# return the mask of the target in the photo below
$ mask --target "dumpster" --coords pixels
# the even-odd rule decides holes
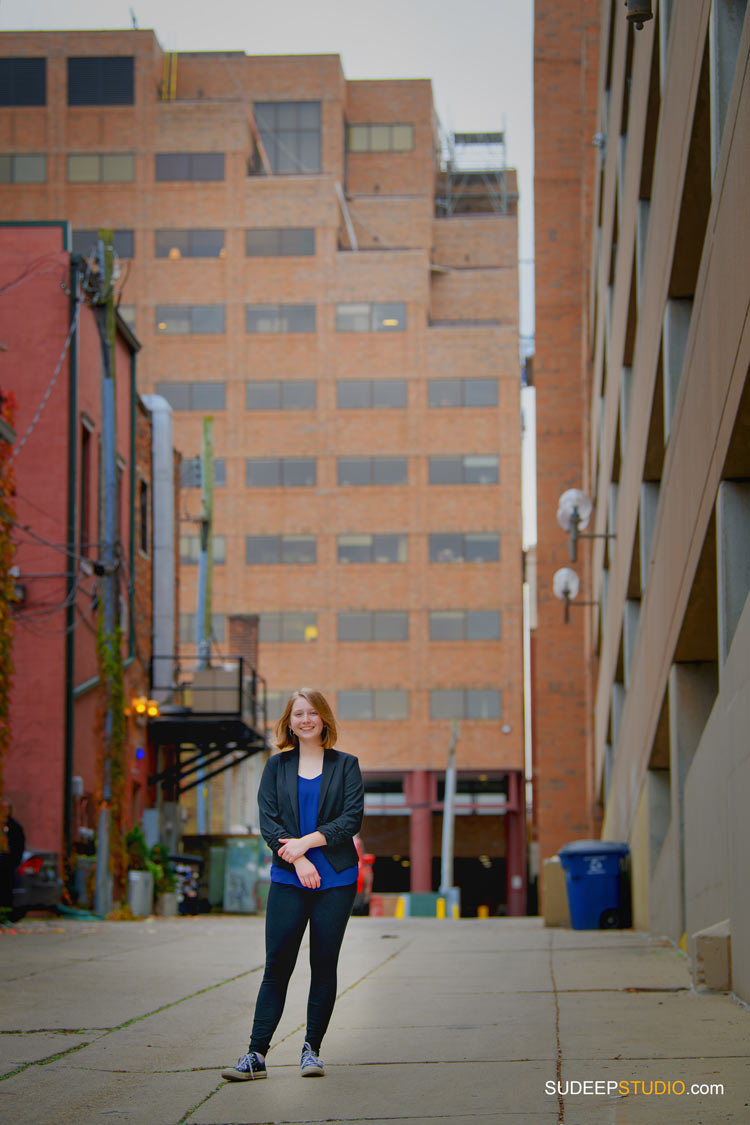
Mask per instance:
[[[564,845],[558,852],[565,874],[568,899],[572,927],[577,930],[619,928],[630,926],[630,913],[629,892],[624,873],[625,860],[629,853],[628,844],[611,841],[593,840],[581,840]]]

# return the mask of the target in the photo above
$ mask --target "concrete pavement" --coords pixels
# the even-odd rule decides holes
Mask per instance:
[[[230,1125],[412,1122],[424,1125],[506,1122],[513,1125],[646,1125],[750,1121],[750,1010],[727,995],[693,993],[685,959],[669,943],[630,932],[579,932],[545,929],[539,919],[438,920],[352,918],[342,952],[337,1008],[321,1054],[328,1065],[325,1079],[302,1081],[297,1070],[304,1027],[307,968],[304,950],[291,984],[285,1013],[268,1060],[269,1079],[258,1083],[226,1084],[218,1072],[245,1050],[263,959],[263,919],[206,916],[125,923],[32,919],[0,932],[0,1123],[86,1125],[103,1119],[142,1125]],[[695,1083],[707,1087],[702,1093],[687,1093]]]

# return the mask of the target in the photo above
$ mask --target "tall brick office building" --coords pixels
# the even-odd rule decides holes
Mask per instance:
[[[338,56],[249,57],[240,52],[164,55],[151,31],[5,34],[0,42],[5,81],[1,122],[2,207],[9,218],[69,217],[84,253],[97,226],[112,226],[123,265],[121,306],[142,342],[141,391],[165,396],[175,410],[175,441],[189,462],[200,453],[203,415],[213,415],[216,464],[214,567],[215,652],[227,652],[223,622],[230,613],[260,613],[260,662],[275,714],[290,688],[314,683],[332,698],[341,722],[340,747],[358,754],[368,782],[365,845],[379,856],[375,876],[382,890],[436,886],[443,776],[454,718],[460,720],[456,877],[468,908],[481,903],[519,913],[524,907],[524,856],[517,228],[514,172],[469,175],[444,169],[430,81],[346,81]],[[182,524],[182,640],[193,642],[198,526]],[[199,515],[200,492],[188,489],[185,517]]]

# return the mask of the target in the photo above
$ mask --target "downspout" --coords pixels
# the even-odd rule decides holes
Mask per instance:
[[[130,491],[129,566],[129,577],[127,594],[129,631],[128,646],[128,663],[134,659],[135,651],[135,634],[134,611],[135,561],[136,507],[138,500],[136,496],[136,421],[137,417],[136,368],[136,353],[131,350],[130,355]]]
[[[75,582],[77,473],[78,421],[78,342],[79,322],[72,335],[69,349],[68,422],[68,439],[67,558],[64,666],[64,756],[63,801],[63,869],[65,877],[69,877],[69,864],[72,851],[72,784],[74,760],[74,668]],[[79,267],[81,260],[78,255],[70,255],[70,319],[75,318],[81,280]]]

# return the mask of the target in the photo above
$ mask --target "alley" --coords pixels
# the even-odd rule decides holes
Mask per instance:
[[[539,919],[438,921],[353,918],[340,964],[339,999],[322,1055],[329,1068],[323,1081],[300,1081],[298,1066],[305,1008],[306,970],[304,949],[292,982],[285,1014],[269,1058],[269,1080],[258,1084],[226,1084],[218,1073],[244,1050],[263,959],[263,919],[254,917],[206,916],[125,924],[32,919],[0,935],[1,1004],[0,1035],[0,1120],[19,1125],[88,1125],[103,1118],[143,1125],[353,1122],[486,1123],[594,1125],[750,1121],[750,1012],[728,996],[692,992],[685,959],[669,943],[630,932],[578,932],[544,929]],[[696,1083],[715,1088],[701,1095],[686,1092]]]

